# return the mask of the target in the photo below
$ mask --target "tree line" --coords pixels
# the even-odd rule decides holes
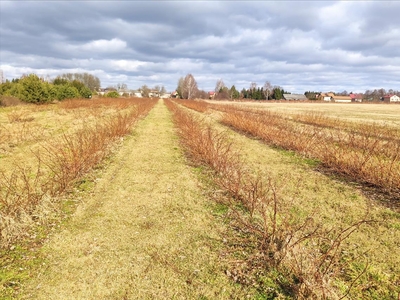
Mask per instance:
[[[92,98],[92,92],[100,87],[100,81],[97,77],[87,73],[66,73],[57,77],[51,82],[46,81],[35,74],[25,75],[18,79],[7,80],[6,82],[0,85],[0,95],[16,97],[25,102],[38,104],[50,102],[56,100],[60,100],[76,98]]]
[[[192,99],[196,98],[203,99],[207,99],[211,97],[218,100],[228,99],[232,100],[237,99],[269,100],[278,99],[276,100],[282,99],[284,93],[289,93],[279,86],[272,86],[269,80],[265,82],[264,86],[258,87],[256,83],[252,82],[247,90],[244,88],[240,91],[236,89],[235,84],[228,88],[222,79],[218,80],[212,95],[198,88],[197,82],[192,74],[188,74],[184,77],[181,77],[178,82],[176,92],[181,99]]]
[[[368,90],[367,90],[363,93],[361,93],[362,99],[365,101],[378,101],[382,100],[385,95],[395,95],[400,96],[400,91],[392,89],[387,90],[383,88],[380,89]],[[303,94],[310,100],[319,100],[319,96],[322,92],[311,91],[307,91]],[[338,92],[329,92],[332,93],[338,96],[350,96],[350,94],[354,94],[353,92],[349,92],[345,90],[344,91]],[[359,95],[361,94],[359,93],[355,93]]]

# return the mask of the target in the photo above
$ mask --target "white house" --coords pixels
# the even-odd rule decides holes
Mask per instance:
[[[123,89],[119,89],[121,90],[118,90],[119,95],[122,96],[127,96],[131,97],[133,93],[131,90]]]
[[[328,101],[332,101],[332,97],[334,96],[334,93],[330,92],[328,93],[321,93],[318,98],[319,100]]]
[[[400,102],[400,97],[396,95],[386,95],[383,97],[383,101],[388,102]]]
[[[160,95],[160,98],[165,99],[171,98],[171,93],[164,93]]]

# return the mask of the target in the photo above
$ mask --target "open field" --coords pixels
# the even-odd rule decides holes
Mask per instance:
[[[400,126],[400,104],[388,104],[384,103],[380,104],[358,103],[306,103],[287,101],[288,102],[271,103],[266,101],[252,102],[211,101],[206,101],[215,104],[232,104],[244,107],[263,109],[281,113],[289,114],[308,113],[310,112],[324,114],[328,116],[346,120],[366,122],[376,122],[393,126]]]
[[[352,233],[340,242],[343,247],[337,252],[339,265],[347,260],[348,266],[342,265],[339,273],[347,274],[347,280],[356,278],[363,283],[346,297],[357,299],[394,299],[399,291],[399,270],[397,266],[400,262],[398,256],[400,234],[399,230],[398,193],[398,182],[392,192],[385,191],[381,195],[379,187],[371,192],[369,185],[366,190],[362,183],[356,183],[348,178],[341,178],[330,172],[320,173],[322,162],[300,156],[305,154],[304,149],[310,146],[310,141],[305,141],[303,121],[293,127],[292,118],[286,119],[280,114],[249,110],[242,105],[231,107],[210,106],[200,102],[179,101],[179,103],[205,113],[213,119],[226,124],[233,128],[251,135],[275,147],[267,150],[266,146],[258,141],[252,142],[241,134],[231,136],[235,144],[242,145],[240,152],[254,166],[250,168],[256,173],[261,172],[267,181],[246,179],[251,183],[245,184],[238,179],[234,185],[245,185],[238,190],[246,190],[246,186],[259,187],[268,187],[270,183],[269,178],[279,186],[280,196],[272,202],[282,206],[280,211],[271,210],[271,199],[267,197],[259,203],[258,216],[262,220],[268,220],[263,224],[275,224],[274,218],[295,219],[297,216],[298,228],[305,225],[307,220],[313,220],[315,230],[324,228],[329,231],[321,234],[334,244],[334,236],[328,237],[331,233],[340,231],[347,227]],[[373,283],[377,276],[372,274],[379,269],[380,274],[390,274],[386,283],[381,281]],[[239,199],[247,206],[254,201],[254,196],[241,195]],[[277,226],[281,225],[282,231],[292,236],[293,232],[289,225],[282,226],[283,223],[278,222]],[[291,123],[290,130],[279,131],[273,136],[267,135],[277,127],[285,129]],[[290,133],[299,126],[303,129],[297,138]],[[339,279],[340,275],[331,270],[328,277]],[[296,138],[303,147],[291,148]],[[350,230],[358,222],[366,222],[354,231]],[[318,242],[309,242],[305,243],[312,246],[318,250]],[[254,233],[254,227],[259,228],[250,221],[249,231]],[[286,268],[294,270],[293,262],[287,262]],[[258,256],[266,250],[262,247],[254,255]],[[271,233],[260,236],[260,246],[265,237]],[[388,295],[380,288],[392,290]],[[311,290],[317,292],[318,288],[315,284]],[[359,270],[359,277],[355,276],[354,270]],[[348,261],[348,253],[355,261]],[[323,139],[319,138],[316,143],[324,143]],[[263,192],[257,199],[264,199]],[[394,158],[393,163],[398,165],[398,160]],[[283,147],[297,152],[288,152]],[[308,232],[317,232],[308,227]],[[232,122],[226,121],[229,115]],[[326,296],[319,294],[318,299]],[[329,122],[329,131],[333,124]],[[327,298],[336,298],[332,294]],[[341,171],[339,167],[333,171]],[[270,204],[263,206],[262,202]],[[269,231],[267,226],[263,231]],[[308,273],[303,270],[300,274]],[[379,133],[379,126],[375,132]],[[345,148],[343,154],[349,150]],[[315,254],[310,257],[319,257]],[[215,110],[222,112],[216,114]],[[378,193],[382,197],[376,197]],[[321,249],[320,254],[325,252]]]
[[[0,111],[0,127],[14,133],[2,139],[0,165],[3,175],[0,185],[2,194],[1,217],[19,221],[30,220],[21,228],[12,223],[2,222],[2,266],[0,294],[10,298],[33,299],[200,299],[380,299],[396,299],[400,292],[400,214],[397,208],[398,181],[371,183],[367,166],[371,162],[391,160],[394,171],[398,163],[397,156],[391,152],[399,137],[394,117],[398,105],[385,105],[365,113],[368,119],[379,110],[374,119],[380,122],[377,126],[362,122],[363,114],[356,108],[345,117],[339,110],[356,105],[281,103],[268,103],[268,110],[253,110],[254,103],[240,103],[237,108],[192,101],[160,102],[154,108],[138,109],[142,102],[121,103],[115,106],[98,102],[67,102],[52,106],[7,108]],[[313,145],[330,143],[345,157],[349,148],[362,168],[355,164],[348,166],[352,173],[340,173],[339,159],[324,162],[329,157],[336,157],[325,147],[325,157],[313,157],[317,152],[307,152]],[[88,137],[104,131],[103,123],[108,128],[116,128],[106,147],[99,150],[77,146],[95,143]],[[30,133],[15,139],[22,122],[31,124],[28,128],[40,128],[42,133],[33,138]],[[22,172],[15,182],[28,193],[19,193],[15,187],[13,198],[7,197],[14,169]],[[49,192],[39,205],[25,206],[24,197],[35,200],[42,190]],[[18,162],[34,167],[39,156],[43,161],[41,171],[19,167]],[[60,216],[67,207],[72,216],[65,222]],[[362,166],[362,153],[369,153],[368,160]],[[334,115],[320,109],[338,108]],[[353,180],[351,175],[366,176],[363,180]],[[10,228],[19,228],[11,239]],[[85,164],[96,156],[91,166]],[[187,105],[200,113],[183,107]],[[364,124],[363,131],[356,124]],[[324,166],[332,162],[329,170]]]
[[[52,214],[53,198],[70,191],[79,180],[105,158],[109,154],[116,142],[129,132],[134,123],[154,105],[154,101],[132,100],[114,100],[107,99],[97,102],[90,102],[86,100],[67,101],[57,105],[35,106],[27,106],[1,109],[0,114],[1,137],[0,148],[0,208],[1,212],[0,227],[1,238],[0,247],[7,247],[20,237],[28,234],[30,225],[37,223],[46,222],[47,214]]]

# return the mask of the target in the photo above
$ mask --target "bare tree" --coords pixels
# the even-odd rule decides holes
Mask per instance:
[[[224,81],[222,79],[218,79],[220,80],[217,80],[215,88],[215,93],[218,93],[222,91],[225,86]]]
[[[198,91],[197,83],[192,74],[187,74],[181,83],[182,84],[181,88],[181,92],[182,98],[187,99],[192,99],[196,97],[196,94]]]
[[[183,89],[184,83],[184,78],[182,77],[181,76],[178,82],[178,84],[176,90],[176,91],[181,99],[182,97],[183,99],[183,93],[184,87]]]
[[[267,80],[264,84],[263,89],[264,94],[266,98],[267,101],[272,92],[273,88],[270,82],[268,81]]]
[[[150,90],[147,85],[143,85],[140,89],[140,91],[143,97],[148,98],[149,96]]]
[[[162,85],[157,85],[155,86],[154,86],[153,90],[157,91],[158,96],[160,96],[165,93],[166,93],[166,90],[164,86]]]
[[[100,82],[99,78],[91,74],[87,73],[66,73],[59,76],[57,77],[61,78],[66,79],[70,81],[76,80],[81,82],[86,86],[93,91],[94,90],[98,90],[100,87]]]
[[[117,86],[116,85],[118,91],[123,90],[127,90],[128,86],[127,88],[127,84],[123,83],[118,83]]]

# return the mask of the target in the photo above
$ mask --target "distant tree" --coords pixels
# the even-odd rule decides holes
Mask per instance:
[[[229,91],[229,95],[230,99],[237,99],[241,96],[240,95],[239,91],[237,91],[235,85],[232,85],[232,86]]]
[[[140,91],[142,95],[142,97],[148,98],[150,93],[150,89],[147,85],[143,85],[140,89]]]
[[[58,89],[57,99],[60,100],[68,99],[79,98],[80,94],[77,88],[73,86],[69,85],[60,85]]]
[[[270,82],[268,81],[267,80],[264,84],[263,88],[263,92],[265,96],[265,98],[267,101],[272,93],[273,88]]]
[[[23,89],[19,95],[20,99],[26,102],[35,103],[44,103],[50,101],[49,95],[47,90],[47,86],[38,76],[34,74],[29,74],[31,75],[26,76],[19,81]]]
[[[317,95],[321,94],[318,92],[311,91],[307,91],[303,94],[307,97],[308,100],[317,100]]]
[[[91,74],[87,73],[66,73],[59,76],[57,77],[65,79],[71,82],[74,80],[80,81],[92,91],[98,90],[101,86],[99,78]]]
[[[183,94],[184,86],[183,88],[184,82],[184,77],[182,77],[178,80],[178,84],[176,90],[176,91],[179,97],[180,98],[182,99],[183,98]]]
[[[229,89],[225,86],[221,88],[217,94],[216,92],[216,94],[214,98],[214,99],[219,100],[223,100],[230,99]]]
[[[183,99],[194,99],[196,96],[196,94],[198,91],[197,83],[193,75],[191,74],[187,74],[184,79],[183,81],[182,92]]]
[[[127,84],[123,83],[118,83],[116,87],[117,87],[117,91],[123,90],[127,90],[128,88]]]
[[[248,97],[248,92],[244,87],[240,93],[242,98],[247,99]]]
[[[222,92],[225,87],[226,87],[223,80],[222,79],[218,79],[220,80],[217,80],[215,88],[214,92],[215,90],[215,94],[216,93]]]
[[[9,94],[9,91],[17,84],[14,84],[11,80],[11,82],[7,80],[6,82],[0,85],[0,95],[9,95],[11,96],[11,94]]]
[[[381,100],[387,93],[385,89],[382,88],[378,90],[379,100]]]
[[[111,98],[118,98],[120,96],[118,92],[116,91],[112,91],[108,92],[105,96]]]
[[[209,99],[209,95],[206,91],[202,90],[199,90],[197,94],[197,97],[201,99]]]
[[[283,98],[283,89],[281,87],[277,86],[273,88],[273,99],[279,100]]]
[[[156,85],[154,88],[155,92],[156,90],[158,94],[161,95],[167,92],[166,91],[166,90],[164,86],[162,85]]]
[[[53,84],[56,85],[66,85],[71,82],[67,79],[59,77],[57,77],[53,80]]]
[[[92,91],[85,85],[81,82],[77,80],[73,80],[71,83],[71,86],[76,88],[77,89],[79,94],[78,95],[77,97],[90,98],[91,98],[92,94]]]
[[[261,89],[259,87],[253,91],[252,98],[256,100],[262,100],[264,96]]]

